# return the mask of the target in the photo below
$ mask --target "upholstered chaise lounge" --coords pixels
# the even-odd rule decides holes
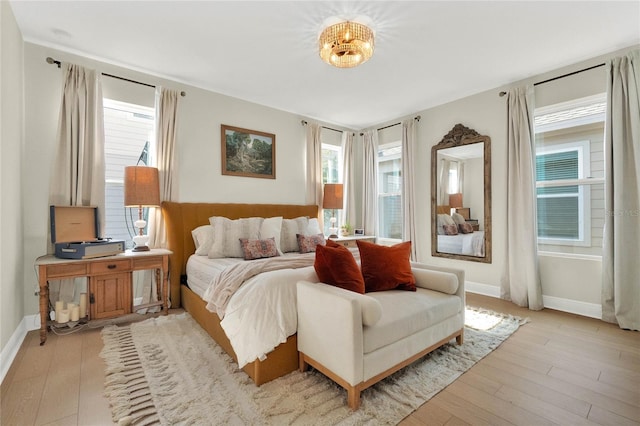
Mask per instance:
[[[360,392],[365,389],[455,338],[458,344],[463,344],[464,313],[465,309],[464,271],[412,263],[411,269],[416,280],[417,291],[390,290],[361,294],[322,283],[297,282],[298,335],[298,346],[301,372],[310,365],[346,389],[349,408],[356,410],[360,404]]]

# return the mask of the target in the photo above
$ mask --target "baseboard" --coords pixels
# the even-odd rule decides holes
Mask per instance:
[[[601,305],[592,303],[545,295],[543,295],[543,306],[546,308],[598,319],[602,319],[602,312]],[[466,292],[474,293],[491,297],[500,298],[500,287],[486,284],[469,281],[465,281],[465,288]]]
[[[40,314],[35,314],[33,315],[25,316],[19,324],[7,343],[0,353],[0,383],[2,383],[6,375],[16,356],[18,351],[24,340],[28,331],[40,329]]]
[[[500,298],[500,287],[481,283],[469,281],[465,280],[465,291],[468,292],[498,298]]]
[[[602,319],[602,306],[599,304],[585,302],[551,296],[543,295],[543,304],[545,308],[552,309],[584,316],[598,319]]]

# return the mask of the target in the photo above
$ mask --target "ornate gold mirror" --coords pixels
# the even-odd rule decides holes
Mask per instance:
[[[450,132],[436,145],[432,149],[431,171],[432,243],[432,256],[480,262],[491,263],[491,144],[490,137],[481,135],[461,124],[456,124]]]

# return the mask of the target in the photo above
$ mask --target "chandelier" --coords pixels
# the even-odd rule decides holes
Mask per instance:
[[[321,59],[331,65],[341,68],[348,68],[357,66],[367,61],[372,56],[374,48],[374,35],[372,30],[361,23],[347,21],[332,25],[323,30],[319,38],[319,51]]]

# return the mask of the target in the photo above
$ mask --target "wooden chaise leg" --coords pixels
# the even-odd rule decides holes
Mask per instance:
[[[360,404],[360,394],[361,392],[359,388],[354,386],[349,386],[347,389],[348,405],[351,410],[355,411],[359,408]]]
[[[464,331],[461,331],[460,335],[456,336],[456,341],[458,345],[462,345],[464,341]]]

